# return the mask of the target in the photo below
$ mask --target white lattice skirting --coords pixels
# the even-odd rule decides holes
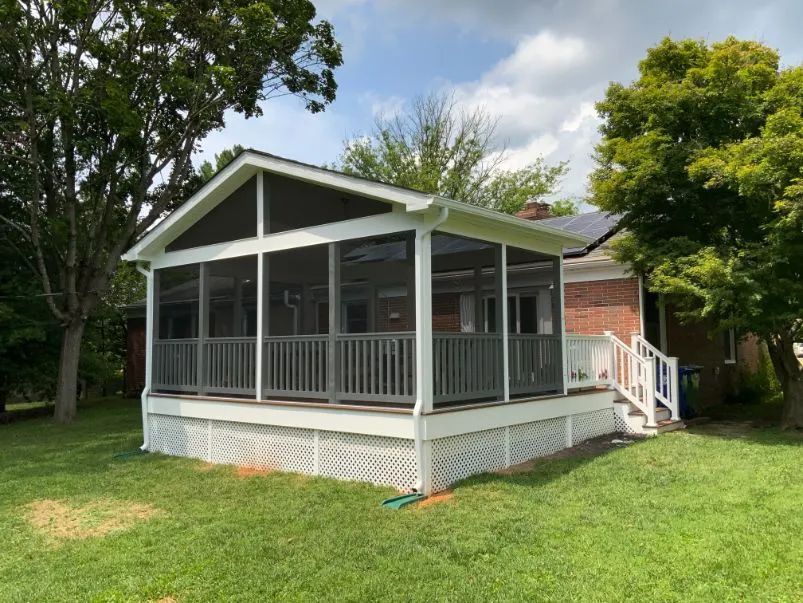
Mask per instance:
[[[328,431],[155,414],[149,414],[150,450],[170,455],[196,458],[215,463],[263,468],[389,485],[401,490],[412,490],[417,480],[414,440],[406,439]]]
[[[475,474],[499,470],[535,458],[548,455],[591,438],[615,432],[613,408],[600,410],[453,436],[432,440],[432,491],[440,491],[454,483]]]
[[[150,450],[170,455],[196,458],[215,463],[264,468],[388,485],[406,492],[413,489],[418,478],[414,440],[400,438],[156,414],[149,415]],[[599,410],[435,439],[431,441],[431,463],[432,491],[436,492],[472,475],[500,469],[555,452],[594,437],[617,431],[613,408]]]

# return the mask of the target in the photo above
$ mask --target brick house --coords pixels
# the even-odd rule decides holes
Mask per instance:
[[[629,273],[627,267],[611,259],[609,243],[617,232],[618,217],[599,212],[567,217],[541,217],[545,214],[529,208],[518,215],[532,219],[543,219],[545,224],[572,232],[588,235],[596,241],[586,247],[566,250],[564,254],[565,290],[565,321],[567,333],[594,335],[612,330],[620,339],[627,341],[632,333],[638,333],[667,355],[678,357],[680,366],[695,365],[700,367],[701,401],[705,404],[720,403],[733,388],[737,367],[741,364],[755,369],[758,346],[754,337],[738,341],[733,331],[711,335],[709,326],[703,323],[682,325],[663,298],[647,290],[641,277]]]
[[[750,363],[755,356],[756,343],[751,339],[739,345],[731,332],[710,337],[705,325],[681,325],[663,299],[646,290],[642,279],[629,273],[626,267],[612,259],[609,252],[609,242],[617,233],[618,217],[599,212],[563,217],[550,217],[548,204],[532,202],[517,215],[522,218],[541,221],[546,225],[590,238],[594,241],[585,247],[564,250],[564,314],[566,333],[596,335],[610,330],[623,341],[629,341],[632,334],[637,332],[667,355],[679,357],[679,364],[701,366],[701,396],[704,403],[712,404],[721,401],[732,386],[738,357]],[[440,332],[468,332],[493,330],[495,294],[489,284],[494,275],[487,270],[476,270],[473,282],[466,280],[465,275],[445,274],[432,283],[432,328]],[[552,333],[551,275],[541,266],[534,265],[508,274],[509,329],[511,333]],[[372,317],[361,299],[344,300],[343,319],[365,326],[365,330],[400,331],[409,328],[407,297],[379,289],[372,293],[378,300]],[[145,350],[144,302],[128,306],[126,389],[127,395],[138,395],[144,384]],[[318,308],[320,332],[325,332],[327,307],[321,304]],[[394,248],[387,248],[386,253],[395,253]]]

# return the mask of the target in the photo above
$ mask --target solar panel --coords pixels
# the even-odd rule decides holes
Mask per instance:
[[[569,216],[550,218],[538,221],[539,223],[568,232],[585,236],[596,241],[612,232],[621,218],[621,216],[616,214],[610,214],[606,212],[592,212],[573,216]],[[583,246],[574,248],[566,249],[566,254],[576,253],[585,249]]]

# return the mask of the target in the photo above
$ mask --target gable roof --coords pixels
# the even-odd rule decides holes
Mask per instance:
[[[258,171],[262,171],[402,206],[406,212],[422,212],[434,207],[442,207],[466,216],[494,223],[530,234],[539,234],[543,237],[564,246],[586,245],[590,242],[586,236],[538,222],[533,222],[484,208],[402,187],[383,183],[280,157],[251,149],[245,149],[226,166],[218,172],[184,203],[151,229],[124,254],[123,259],[130,261],[149,258],[186,230]]]
[[[572,247],[564,250],[564,257],[569,257],[585,255],[594,250],[618,231],[618,224],[622,217],[618,214],[611,214],[607,212],[597,211],[571,216],[566,216],[543,219],[539,223],[574,234],[581,235],[587,238],[590,242],[584,246]]]

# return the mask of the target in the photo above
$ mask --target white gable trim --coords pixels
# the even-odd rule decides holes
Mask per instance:
[[[585,237],[483,208],[419,192],[343,174],[289,160],[246,150],[239,155],[176,210],[155,226],[122,257],[128,261],[149,260],[163,251],[165,246],[181,234],[253,176],[263,170],[267,172],[401,206],[405,212],[424,212],[433,206],[449,208],[450,212],[459,214],[486,227],[503,227],[522,236],[537,236],[555,247],[585,245],[591,241]]]

